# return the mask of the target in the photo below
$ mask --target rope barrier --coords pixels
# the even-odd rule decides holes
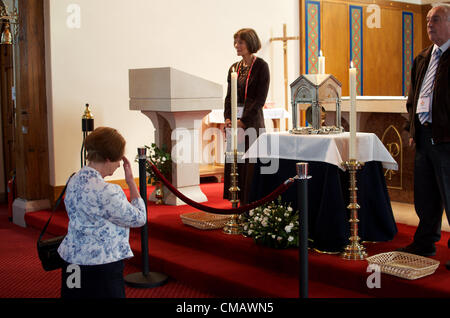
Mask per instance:
[[[223,214],[227,215],[236,214],[240,214],[253,209],[268,202],[273,200],[288,189],[294,182],[294,178],[289,178],[283,183],[278,186],[274,191],[263,198],[250,204],[244,205],[237,208],[223,209],[216,208],[209,206],[204,205],[194,201],[190,199],[183,194],[174,187],[164,176],[151,161],[147,160],[147,162],[156,175],[166,186],[171,192],[184,202],[189,205],[200,210],[211,213],[218,214]]]

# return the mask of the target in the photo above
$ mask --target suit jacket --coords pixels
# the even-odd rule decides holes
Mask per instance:
[[[261,58],[257,57],[254,63],[249,79],[247,91],[247,98],[245,102],[242,116],[240,120],[244,124],[246,128],[252,127],[256,129],[259,134],[259,128],[265,128],[264,119],[262,110],[265,103],[268,92],[270,80],[270,75],[267,63]],[[231,119],[231,73],[233,66],[236,70],[238,62],[230,67],[227,80],[228,82],[228,87],[224,105],[224,119]]]
[[[449,86],[450,48],[444,52],[440,58],[436,73],[435,84],[433,93],[432,110],[432,135],[435,143],[450,142],[450,90]],[[415,138],[415,129],[420,123],[416,114],[416,109],[422,83],[430,61],[433,45],[420,52],[414,60],[411,72],[411,83],[406,106],[409,114],[409,121],[405,129],[410,131],[411,137]]]

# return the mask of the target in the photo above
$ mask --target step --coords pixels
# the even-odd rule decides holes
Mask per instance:
[[[381,273],[379,280],[380,284],[379,288],[369,288],[367,284],[370,275],[374,273],[372,270],[368,272],[368,262],[364,260],[360,261],[346,260],[340,258],[334,255],[327,255],[315,253],[309,253],[310,275],[310,280],[317,280],[334,286],[368,294],[374,297],[383,297],[396,298],[400,297],[415,298],[446,298],[450,297],[450,276],[445,268],[445,263],[442,262],[434,274],[429,276],[414,280],[410,280],[387,274]],[[376,251],[372,246],[372,251],[368,247],[369,255],[375,255],[384,250],[378,246]],[[445,253],[441,247],[439,247],[441,253]],[[330,271],[330,264],[334,265]],[[373,275],[371,280],[373,283]],[[377,243],[380,245],[384,243]]]
[[[279,281],[280,279],[270,271],[250,266],[243,266],[232,261],[190,248],[183,247],[150,237],[150,249],[151,271],[160,271],[166,273],[172,278],[208,292],[227,297],[247,297],[251,295],[255,297],[281,297],[258,287],[259,282],[255,287],[250,282],[244,283],[247,277],[258,275],[268,282]],[[368,295],[325,284],[317,281],[309,281],[310,297],[342,297],[341,295],[352,298],[368,297]],[[64,213],[58,213],[54,216],[57,221],[49,226],[50,232],[56,235],[64,234],[67,230],[63,224],[68,220]],[[32,212],[28,217],[34,221],[30,222],[38,229],[42,228],[50,215],[50,211]],[[129,260],[130,264],[140,269],[142,260],[140,240],[132,239],[131,243],[135,257]],[[297,279],[290,276],[281,275],[281,281],[287,282],[293,290],[299,289]],[[207,262],[196,262],[192,264],[186,261],[185,253],[198,260],[208,258]],[[289,297],[297,297],[295,293],[287,292],[281,295]],[[233,280],[227,276],[232,270],[232,277],[241,276],[240,280]],[[216,268],[223,268],[217,277]],[[172,251],[169,258],[166,257],[166,251]],[[201,267],[208,263],[206,270]],[[232,290],[231,294],[226,292]]]
[[[176,278],[180,275],[195,287],[196,277],[203,277],[200,282],[207,288],[215,288],[216,281],[227,288],[221,288],[228,292],[232,289],[233,284],[237,284],[242,291],[240,295],[256,295],[260,296],[276,294],[280,297],[296,297],[291,290],[298,290],[298,281],[291,277],[297,277],[298,258],[295,250],[282,251],[256,245],[251,239],[240,236],[230,235],[215,231],[202,231],[180,224],[178,214],[169,216],[153,215],[149,227],[149,244],[152,266],[160,266],[158,270],[164,271],[170,269],[170,275]],[[411,281],[385,274],[381,276],[381,289],[368,289],[366,282],[369,275],[366,261],[349,261],[341,259],[335,255],[319,254],[310,250],[309,256],[310,284],[320,283],[360,294],[378,297],[450,297],[450,276],[445,268],[445,261],[450,257],[447,246],[440,242],[437,246],[441,264],[435,274],[415,281]],[[410,240],[413,231],[408,227],[402,225],[394,242],[388,242],[366,245],[370,256],[400,247]],[[59,222],[50,225],[53,234],[64,234],[67,230],[67,217],[63,212],[54,216]],[[290,281],[288,292],[278,287],[276,292],[258,286],[256,276],[277,286],[277,282]],[[27,215],[38,228],[42,228],[49,216],[49,211]],[[140,255],[140,230],[131,230],[130,240],[136,255]],[[162,217],[168,217],[170,222],[160,222]],[[229,276],[237,276],[238,280],[233,280]],[[448,239],[448,234],[443,235],[443,239]],[[140,262],[140,256],[133,259]],[[272,276],[275,270],[279,276]],[[189,254],[189,262],[185,256]],[[247,283],[239,285],[243,280]],[[219,272],[216,278],[215,271]],[[224,275],[221,271],[230,275]],[[194,261],[199,259],[204,261]]]
[[[199,288],[208,290],[222,297],[265,297],[298,298],[298,278],[288,274],[269,270],[264,267],[253,266],[236,262],[231,253],[225,257],[221,257],[199,250],[153,238],[149,252],[150,271],[162,272],[178,281],[185,282]],[[140,267],[142,263],[142,258],[140,242],[133,240],[131,244],[135,256],[131,261]]]
[[[282,250],[267,247],[256,244],[252,238],[247,238],[241,235],[233,235],[225,234],[221,229],[215,230],[200,230],[187,225],[183,225],[178,215],[165,215],[166,220],[162,221],[160,216],[158,222],[150,222],[149,227],[149,243],[151,246],[153,238],[168,241],[174,244],[189,246],[216,256],[233,255],[234,259],[240,263],[244,263],[256,266],[261,266],[261,264],[270,269],[284,272],[294,274],[298,273],[298,250],[293,248]],[[140,231],[132,230],[130,236],[134,239],[140,239]]]
[[[149,254],[150,271],[161,272],[176,280],[215,294],[220,297],[259,297],[282,298],[298,298],[299,293],[298,276],[273,271],[266,268],[237,263],[232,258],[228,259],[197,250],[156,239],[154,239]],[[309,297],[332,298],[367,298],[372,296],[347,289],[329,285],[319,281],[309,280]],[[142,261],[141,247],[136,242],[132,245],[135,257],[129,261],[141,269]],[[187,260],[185,254],[190,255]]]

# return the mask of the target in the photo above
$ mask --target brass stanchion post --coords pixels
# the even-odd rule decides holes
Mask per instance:
[[[358,225],[359,221],[358,216],[358,210],[360,207],[357,201],[356,173],[365,164],[354,159],[350,159],[342,164],[349,172],[350,176],[350,185],[349,189],[350,193],[350,201],[347,207],[350,211],[350,220],[349,218],[351,235],[349,239],[350,243],[345,247],[344,251],[341,255],[342,258],[350,260],[362,260],[367,257],[367,253],[364,246],[359,243],[360,239],[358,235]]]

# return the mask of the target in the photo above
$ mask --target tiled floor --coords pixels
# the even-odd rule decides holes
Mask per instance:
[[[405,203],[395,202],[391,202],[392,207],[394,215],[396,222],[410,225],[417,226],[419,221],[414,208],[414,205]],[[450,228],[445,212],[444,212],[443,216],[442,227],[442,231],[450,232]]]

